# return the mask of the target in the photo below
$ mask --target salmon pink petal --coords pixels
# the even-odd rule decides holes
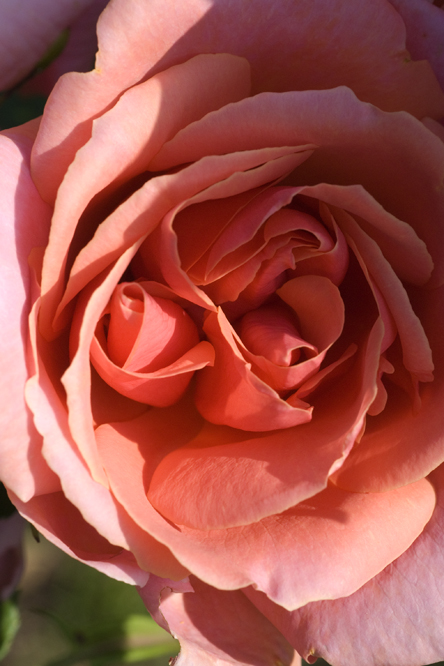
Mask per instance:
[[[411,227],[420,239],[425,242],[435,265],[432,281],[436,285],[444,279],[444,262],[441,250],[444,243],[441,226],[436,224],[436,216],[444,213],[444,194],[440,181],[444,156],[444,146],[441,140],[409,114],[387,114],[374,107],[361,103],[351,91],[344,87],[326,91],[310,91],[257,95],[210,114],[179,132],[173,140],[165,145],[156,157],[156,168],[165,168],[172,164],[194,161],[208,154],[223,154],[232,150],[246,150],[263,146],[314,144],[318,147],[311,157],[299,167],[293,179],[298,186],[320,183],[333,183],[351,186],[358,182],[380,204],[371,206],[371,224],[377,228],[377,240],[384,237],[384,226],[382,214],[384,210]],[[412,247],[412,232],[404,225],[398,225],[404,246]],[[416,280],[424,280],[425,268],[430,267],[430,259],[424,264],[424,246],[421,255],[421,269],[413,271]],[[391,234],[393,239],[385,241],[400,264],[400,251],[396,249],[396,235]],[[366,200],[361,196],[361,211]],[[418,191],[424,194],[420,197],[416,196]]]
[[[173,301],[152,295],[139,283],[119,283],[111,299],[110,306],[110,316],[106,345],[110,358],[117,365],[131,371],[155,371],[170,364],[199,342],[199,336],[196,325],[182,307]]]
[[[94,481],[69,432],[68,417],[65,406],[58,395],[43,366],[39,366],[39,373],[27,383],[27,400],[34,414],[36,426],[43,438],[43,454],[49,466],[62,480],[63,494],[71,507],[77,507],[85,519],[87,527],[91,526],[109,542],[133,553],[144,570],[156,571],[159,575],[182,576],[184,571],[167,548],[160,544],[136,524],[117,503],[109,491],[102,485]],[[61,522],[63,527],[63,501],[61,507],[49,499],[43,506],[43,515],[36,514],[33,507],[41,505],[29,503],[20,505],[20,509],[27,518],[39,526],[47,527],[41,531],[50,540],[63,549],[68,549],[63,537],[67,530],[60,532],[57,526]],[[55,511],[56,522],[51,528],[44,520],[45,511],[51,516]],[[119,579],[115,567],[111,567],[106,573]],[[128,557],[134,569],[134,557],[125,552],[124,562]],[[60,493],[44,496],[57,499]]]
[[[384,411],[379,416],[368,419],[366,431],[359,445],[350,455],[350,459],[345,462],[343,469],[339,471],[336,481],[342,487],[365,492],[379,492],[423,478],[444,461],[443,437],[444,425],[444,416],[440,407],[443,399],[444,383],[444,351],[441,342],[441,332],[444,325],[444,287],[437,289],[418,292],[410,291],[409,295],[415,311],[420,319],[433,351],[433,359],[435,367],[433,382],[422,385],[420,391],[421,409],[415,413],[409,396],[394,386],[389,380],[385,382],[390,394],[390,399]],[[422,446],[417,448],[419,440]]]
[[[359,227],[375,241],[397,275],[403,280],[419,286],[425,284],[430,278],[434,265],[426,244],[418,235],[420,227],[415,232],[415,228],[386,211],[362,186],[354,185],[344,187],[322,183],[308,188],[301,188],[301,192],[320,199],[321,214],[326,217],[325,222],[330,226],[335,224],[329,208],[324,203],[346,210],[358,223]]]
[[[158,228],[147,240],[142,247],[140,252],[148,274],[152,266],[157,266],[161,276],[177,294],[202,307],[209,309],[215,309],[212,301],[202,290],[197,287],[181,267],[178,246],[178,240],[173,227],[176,214],[186,207],[192,204],[210,200],[217,200],[239,194],[258,187],[270,182],[278,181],[288,174],[297,166],[309,158],[313,151],[313,146],[305,146],[291,147],[286,146],[278,149],[268,149],[260,152],[252,151],[252,157],[259,161],[253,163],[256,168],[250,167],[249,171],[237,171],[228,177],[212,184],[204,190],[185,200],[165,216]],[[236,153],[230,157],[236,160]],[[204,165],[203,160],[200,165]]]
[[[292,608],[318,595],[324,598],[332,591],[341,594],[364,582],[406,547],[422,528],[434,501],[433,493],[426,482],[417,485],[416,504],[407,506],[403,490],[392,495],[361,495],[355,498],[353,493],[335,494],[333,486],[325,497],[325,504],[330,506],[333,513],[325,515],[324,509],[317,514],[301,510],[291,509],[289,515],[276,515],[277,503],[272,484],[280,495],[280,505],[284,504],[282,493],[287,492],[288,506],[292,506],[290,494],[294,494],[294,473],[306,459],[299,451],[309,452],[314,436],[325,453],[326,472],[336,458],[346,454],[362,426],[362,418],[351,413],[349,395],[344,402],[348,409],[339,409],[330,396],[325,407],[332,409],[337,418],[326,415],[325,421],[317,430],[306,433],[307,439],[298,450],[292,431],[272,435],[274,442],[265,442],[270,436],[252,441],[251,451],[241,449],[246,440],[232,435],[234,462],[225,466],[216,457],[210,469],[211,484],[195,465],[204,449],[198,448],[198,456],[193,459],[193,476],[183,476],[179,484],[172,482],[176,492],[174,502],[178,509],[185,495],[177,492],[194,479],[202,479],[202,488],[193,490],[195,499],[194,518],[203,510],[208,511],[211,498],[207,491],[214,492],[213,510],[230,510],[229,504],[221,505],[220,497],[230,497],[236,518],[249,507],[245,526],[205,531],[173,525],[154,510],[143,492],[158,462],[151,458],[150,447],[142,416],[137,433],[129,422],[105,426],[114,431],[114,436],[104,433],[101,455],[114,494],[138,524],[172,549],[183,565],[209,584],[224,589],[234,589],[253,584],[280,604]],[[344,553],[339,551],[341,542],[359,549],[358,567],[338,578],[325,575],[318,568],[318,578],[314,580],[303,574],[296,578],[291,575],[298,557],[311,570],[315,565],[309,552],[328,552],[328,546],[319,541],[325,522],[338,525],[334,531],[338,538],[337,564],[344,562]],[[373,539],[376,529],[385,533],[387,512],[379,502],[392,509],[393,525],[399,524],[402,537],[390,530],[394,540],[384,540],[384,552],[363,545],[362,537]],[[226,448],[226,429],[215,428],[207,451]],[[360,367],[355,378],[348,377],[343,388],[354,397],[358,394],[355,380],[364,381]],[[163,436],[153,450],[159,449],[158,461],[175,445]],[[261,494],[266,505],[268,518],[255,522]],[[338,522],[337,508],[346,509],[347,523]],[[308,542],[292,529],[305,524]],[[362,533],[360,526],[364,517],[372,528]],[[352,408],[365,411],[369,406],[359,401]],[[277,473],[284,480],[286,474],[289,482],[278,487]],[[366,384],[360,389],[361,399],[369,392]],[[408,520],[409,529],[398,518],[398,512]],[[353,425],[347,432],[346,422],[351,416]],[[121,463],[118,451],[125,455],[125,466]],[[374,341],[381,340],[382,331],[378,330]],[[163,427],[169,422],[159,414]],[[311,532],[314,525],[320,525],[320,531]],[[245,487],[245,480],[250,480],[254,486]],[[281,470],[275,468],[278,460],[282,461]],[[280,440],[285,446],[276,453]],[[304,482],[310,477],[301,472]],[[273,567],[268,566],[271,556],[274,563]],[[191,484],[185,496],[191,495]],[[245,542],[253,545],[245,550]],[[308,504],[316,502],[316,495]],[[316,453],[319,462],[320,448]],[[342,538],[346,529],[347,539]]]
[[[353,364],[343,376],[336,377],[335,391],[311,396],[314,407],[312,421],[296,428],[264,435],[238,431],[208,424],[197,438],[182,448],[168,454],[159,464],[153,476],[148,495],[151,502],[161,513],[178,524],[205,530],[247,524],[286,510],[323,489],[331,472],[340,467],[361,431],[365,414],[375,398],[383,327],[380,319],[353,359]]]
[[[433,363],[430,345],[420,320],[413,310],[406,290],[383,255],[377,243],[371,239],[345,211],[335,210],[335,216],[345,233],[351,247],[356,251],[382,295],[394,320],[403,350],[403,359],[404,365],[409,372],[420,381],[428,382],[433,380]]]
[[[273,364],[267,356],[267,350],[262,354],[263,358],[257,355],[258,351],[251,353],[253,349],[249,348],[243,332],[244,322],[261,315],[262,311],[267,309],[262,307],[244,316],[239,324],[241,341],[247,346],[241,350],[244,356],[252,365],[254,372],[276,390],[285,391],[296,388],[314,374],[319,368],[328,350],[341,335],[344,324],[344,305],[339,291],[335,285],[326,278],[315,275],[307,275],[288,281],[276,291],[277,295],[292,308],[298,320],[298,330],[302,336],[295,350],[305,349],[306,358],[296,362],[297,359],[291,361],[292,365],[285,367]],[[265,337],[261,342],[278,353],[285,349],[276,342],[270,345]],[[270,309],[273,327],[273,335],[277,334],[277,315],[276,308]]]
[[[249,91],[249,65],[242,59],[228,55],[206,56],[195,57],[188,62],[170,69],[125,93],[111,110],[95,121],[91,138],[77,153],[71,165],[66,165],[66,174],[60,163],[56,167],[56,172],[53,176],[59,185],[42,276],[42,322],[43,330],[50,328],[57,304],[63,292],[67,253],[80,217],[93,197],[110,185],[130,179],[137,174],[146,170],[147,164],[166,140],[191,121],[222,105],[243,98]],[[169,112],[161,110],[164,103]],[[113,158],[117,153],[120,159]]]
[[[307,423],[311,418],[312,407],[298,399],[291,404],[281,399],[278,394],[253,373],[250,365],[244,358],[236,343],[236,336],[223,312],[208,314],[203,328],[215,350],[215,359],[213,368],[204,368],[198,375],[195,399],[198,410],[210,422],[251,431],[267,431]]]
[[[26,135],[11,132],[0,137],[0,153],[2,241],[0,245],[1,323],[2,334],[0,340],[1,377],[8,379],[2,383],[1,435],[2,459],[0,474],[1,480],[24,501],[29,500],[34,494],[54,490],[55,479],[41,454],[41,438],[34,425],[24,398],[24,387],[29,375],[26,356],[28,329],[28,314],[37,295],[38,287],[28,262],[30,251],[37,246],[44,246],[47,241],[51,212],[49,208],[40,198],[31,179],[29,171],[29,156],[32,142]]]
[[[238,192],[248,191],[255,186],[282,176],[291,170],[294,166],[312,153],[304,147],[300,153],[295,148],[263,149],[206,158],[183,169],[179,172],[158,177],[150,180],[123,203],[99,226],[92,240],[79,252],[72,269],[64,297],[57,307],[57,314],[62,324],[67,322],[66,316],[61,315],[63,309],[79,291],[121,255],[122,251],[151,232],[171,208],[205,190],[215,186],[215,196],[229,196]],[[162,279],[162,273],[158,265],[158,247],[153,241],[153,237],[143,246],[139,254],[146,258],[149,270],[139,263],[140,275],[145,278],[149,274],[157,279]],[[206,295],[202,294],[204,307],[214,307]],[[152,257],[149,244],[155,245]],[[157,266],[157,274],[152,275]],[[173,253],[176,248],[173,241]],[[47,336],[52,331],[46,331]]]
[[[0,37],[0,59],[1,63],[0,78],[0,90],[5,90],[11,87],[22,79],[36,66],[38,62],[64,29],[76,20],[84,10],[92,4],[94,0],[61,0],[55,4],[52,0],[3,0],[1,8]]]
[[[290,314],[275,307],[265,306],[248,313],[243,317],[239,325],[239,334],[242,341],[253,354],[261,355],[272,363],[282,367],[287,367],[296,363],[300,356],[300,348],[308,349],[316,353],[316,349],[301,337]]]
[[[442,632],[442,607],[444,595],[443,579],[441,573],[443,565],[443,539],[444,505],[443,500],[444,470],[442,466],[429,477],[437,490],[437,505],[430,521],[409,549],[379,574],[351,596],[333,601],[318,601],[289,614],[267,601],[264,596],[249,590],[247,595],[311,664],[317,656],[322,657],[331,663],[345,664],[349,666],[382,666],[390,663],[396,666],[408,666],[439,662],[444,652],[444,640]],[[365,618],[365,631],[363,631],[363,618]]]
[[[241,591],[221,591],[207,585],[194,577],[190,577],[190,583],[169,581],[152,576],[147,583],[139,592],[150,613],[156,618],[163,619],[162,625],[181,641],[181,650],[176,662],[177,666],[241,666],[247,664],[258,666],[268,666],[273,663],[283,666],[300,666],[300,658],[280,633],[251,603]]]
[[[133,247],[122,254],[120,258],[109,270],[94,281],[82,293],[77,303],[70,334],[70,351],[72,359],[71,364],[62,377],[62,382],[66,391],[66,395],[70,432],[91,472],[93,478],[107,487],[108,483],[97,453],[96,444],[94,436],[90,394],[91,386],[90,349],[97,323],[102,313],[105,309],[120,277],[137,249]]]
[[[57,165],[70,165],[77,150],[90,138],[92,120],[109,107],[124,90],[163,69],[185,61],[199,53],[230,53],[244,57],[252,64],[253,92],[272,90],[332,89],[344,85],[356,90],[359,98],[389,111],[405,110],[420,117],[429,116],[438,119],[444,114],[443,95],[428,63],[408,61],[405,46],[405,27],[399,16],[386,0],[358,0],[352,5],[346,0],[305,0],[296,4],[291,0],[283,0],[272,8],[267,0],[255,0],[250,9],[252,20],[238,20],[243,11],[240,0],[231,0],[210,4],[203,0],[189,0],[178,7],[175,0],[119,0],[109,4],[98,22],[99,48],[95,70],[85,75],[73,73],[61,78],[46,109],[43,130],[34,154],[34,170],[39,187],[45,197],[54,195],[54,185],[58,180]],[[120,38],[121,34],[131,34],[131,48]],[[333,14],[337,19],[332,27],[330,18]],[[269,30],[272,11],[273,30]],[[331,43],[342,45],[332,50]]]
[[[132,554],[117,547],[108,542],[87,522],[83,519],[76,506],[70,503],[62,493],[58,492],[53,494],[41,495],[25,503],[14,496],[11,497],[23,516],[37,527],[38,531],[70,556],[87,564],[112,577],[130,584],[144,585],[149,574],[139,568]]]
[[[194,372],[212,364],[214,360],[214,351],[211,345],[205,341],[199,343],[175,361],[166,367],[152,372],[130,371],[114,364],[106,355],[101,344],[94,337],[91,347],[91,361],[98,373],[106,383],[119,393],[135,401],[159,407],[165,407],[173,404],[183,395],[191,380]]]
[[[47,67],[35,74],[25,83],[20,86],[20,90],[27,94],[38,94],[48,96],[51,92],[55,84],[62,75],[68,72],[85,72],[90,70],[93,65],[98,46],[96,24],[100,15],[110,0],[92,0],[86,8],[73,23],[69,24],[69,34],[65,45],[62,51]]]

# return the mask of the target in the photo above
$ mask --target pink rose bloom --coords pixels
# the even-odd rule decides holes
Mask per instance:
[[[152,615],[182,641],[178,666],[285,665],[322,656],[336,666],[417,666],[444,658],[442,622],[444,529],[444,142],[444,11],[425,0],[186,0],[112,0],[98,21],[99,50],[93,72],[67,74],[55,85],[42,118],[0,136],[1,165],[2,393],[0,476],[19,511],[61,549],[111,576],[137,585]]]

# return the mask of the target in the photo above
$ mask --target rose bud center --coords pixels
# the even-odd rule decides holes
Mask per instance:
[[[168,299],[150,295],[137,283],[122,283],[116,288],[110,303],[110,316],[107,340],[108,353],[111,360],[117,365],[131,371],[152,372],[169,365],[199,342],[197,329],[193,321],[180,305]]]

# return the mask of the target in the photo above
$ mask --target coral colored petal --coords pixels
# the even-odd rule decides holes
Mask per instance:
[[[323,202],[345,210],[357,220],[360,228],[368,234],[376,243],[398,276],[403,280],[416,285],[423,285],[429,280],[433,269],[433,262],[426,244],[418,235],[420,228],[416,231],[412,226],[390,214],[361,186],[355,185],[344,187],[322,183],[309,188],[304,188],[300,190],[305,194],[318,198]]]
[[[305,581],[308,598],[315,592],[307,576],[294,577],[296,550],[302,556],[305,547],[303,542],[285,528],[298,522],[296,507],[290,517],[288,526],[284,517],[275,515],[278,504],[271,506],[270,501],[274,502],[276,493],[280,493],[280,505],[285,505],[284,492],[289,500],[287,506],[292,506],[291,495],[294,491],[294,473],[304,460],[289,430],[278,436],[287,438],[286,444],[277,452],[279,442],[275,435],[272,446],[266,446],[267,438],[255,440],[251,451],[242,449],[242,440],[235,440],[233,464],[225,468],[215,459],[210,484],[204,484],[201,489],[214,490],[214,511],[221,508],[220,498],[229,496],[235,506],[234,514],[238,516],[250,501],[249,509],[256,510],[261,498],[266,501],[269,517],[258,523],[250,524],[257,514],[245,513],[247,526],[223,530],[197,530],[170,524],[145,500],[143,489],[157,463],[142,456],[140,447],[146,437],[146,429],[142,428],[139,436],[132,435],[125,424],[116,424],[111,427],[115,432],[115,437],[105,437],[106,447],[100,451],[114,494],[140,526],[172,549],[181,563],[210,585],[225,589],[234,589],[253,584],[268,594],[279,603],[290,608],[301,602],[301,580]],[[359,413],[365,412],[375,393],[369,393],[367,376],[373,364],[368,358],[369,369],[357,368],[356,377],[348,376],[342,390],[351,394],[344,397],[345,410],[330,395],[325,408],[333,410],[331,415],[325,414],[325,422],[306,434],[307,440],[301,443],[301,451],[310,452],[314,437],[319,443],[318,458],[323,447],[326,473],[334,460],[345,454],[361,428],[362,418]],[[342,583],[329,577],[317,580],[324,594],[334,587],[338,590]],[[354,571],[355,581],[361,576],[361,585],[371,573],[366,566],[368,559],[358,560],[359,572]],[[208,510],[210,495],[204,495],[195,488],[198,510]],[[362,536],[357,520],[349,534],[351,541],[359,547]],[[362,495],[364,514],[372,521],[371,498]],[[406,511],[405,499],[401,492],[393,503],[394,509]],[[387,544],[385,554],[380,561],[390,552],[391,557],[396,556],[391,547],[398,549],[401,545],[396,534],[395,543]],[[376,568],[377,550],[372,547],[367,552]],[[121,439],[115,427],[128,429],[129,438]],[[208,452],[219,440],[220,428],[216,428]],[[184,487],[184,481],[191,483],[193,476],[173,485],[176,491]],[[372,344],[377,348],[383,332],[379,329]],[[120,464],[117,452],[125,449],[125,465]],[[197,457],[192,460],[194,467],[193,475],[196,479],[196,463],[203,450],[199,448]],[[343,578],[343,592],[354,581]],[[354,503],[353,494],[346,493],[340,496]],[[160,445],[161,457],[168,451],[165,442]],[[255,483],[257,488],[245,486],[245,479]],[[223,494],[212,484],[220,480]],[[335,534],[343,534],[343,525],[339,524]],[[184,497],[176,495],[175,504],[180,504]],[[351,403],[359,392],[360,397],[350,410]],[[313,560],[307,556],[306,564],[313,568]],[[378,504],[377,516],[386,515]],[[376,497],[376,502],[386,502],[383,495]],[[283,462],[280,471],[275,466],[279,459]],[[250,463],[246,474],[243,462]],[[234,474],[238,470],[240,475],[236,483]],[[255,546],[246,550],[245,543]],[[278,474],[283,482],[280,488]],[[191,484],[186,495],[191,494]],[[265,446],[261,449],[261,441],[265,442]],[[319,515],[320,525],[324,519]],[[300,516],[304,524],[306,517]],[[402,529],[406,539],[407,531]]]
[[[173,228],[175,215],[187,206],[209,200],[218,200],[251,190],[270,182],[280,180],[283,176],[288,174],[296,167],[310,157],[313,151],[313,146],[286,147],[256,152],[252,150],[251,157],[256,153],[257,165],[255,169],[251,168],[247,171],[236,171],[231,175],[218,182],[214,179],[214,184],[183,202],[169,213],[164,219],[160,228],[147,241],[141,248],[142,257],[148,273],[153,265],[158,266],[162,276],[178,295],[208,309],[215,309],[212,301],[202,290],[198,288],[180,266],[180,258],[178,250],[178,240]],[[236,160],[236,153],[230,157]],[[204,159],[199,164],[204,165]]]
[[[69,431],[68,414],[47,375],[45,368],[41,367],[37,376],[28,381],[27,390],[27,400],[33,410],[36,425],[43,438],[43,453],[49,466],[60,477],[64,495],[82,514],[87,524],[93,527],[109,542],[133,553],[143,569],[155,571],[161,575],[176,575],[183,570],[168,550],[140,528],[117,503],[109,491],[103,486],[92,479],[90,471],[81,457]],[[58,546],[66,550],[63,539],[56,528],[52,529],[48,528],[49,532],[44,530],[45,535]],[[21,507],[21,511],[33,522],[41,523],[33,511]],[[109,575],[119,578],[114,568],[110,568]],[[125,555],[133,562],[133,556]],[[25,506],[35,506],[29,503]]]
[[[166,140],[191,121],[224,104],[241,99],[249,92],[249,65],[242,59],[227,55],[207,56],[197,57],[162,73],[145,83],[126,92],[112,109],[95,121],[91,138],[77,153],[65,176],[61,164],[57,164],[52,183],[63,180],[57,193],[50,237],[45,258],[42,277],[42,325],[44,330],[51,327],[51,320],[63,292],[65,268],[68,250],[80,217],[93,197],[115,181],[128,180],[137,174],[146,170],[148,163]],[[163,111],[164,104],[169,112]]]
[[[297,161],[308,157],[311,153],[307,151],[292,157],[285,157],[296,150],[292,148],[266,149],[258,151],[245,152],[206,158],[178,172],[151,179],[139,190],[120,206],[99,226],[91,242],[80,252],[74,263],[64,297],[58,307],[58,314],[74,296],[103,270],[119,257],[124,250],[144,236],[150,234],[163,217],[175,206],[214,185],[216,193],[220,192],[219,196],[229,196],[236,192],[236,187],[242,192],[255,187],[256,182],[262,183],[286,173]],[[150,268],[158,264],[158,247],[153,256],[147,259]],[[140,250],[142,255],[148,254],[148,244]],[[212,307],[210,300],[205,297],[204,306]],[[276,160],[277,164],[267,165],[268,160]],[[145,268],[142,273],[145,277],[148,272]],[[154,278],[162,279],[161,273]]]
[[[441,251],[444,243],[442,227],[436,224],[437,217],[444,215],[444,193],[441,182],[444,157],[444,144],[418,121],[408,114],[388,114],[360,102],[349,89],[339,88],[333,90],[258,95],[210,114],[200,121],[185,128],[159,152],[156,158],[156,168],[164,168],[170,163],[194,161],[207,154],[223,154],[232,150],[246,150],[262,146],[295,145],[312,143],[318,147],[309,160],[299,167],[294,179],[296,185],[323,183],[334,183],[340,185],[354,185],[358,182],[379,204],[370,206],[371,214],[370,223],[382,227],[382,209],[413,228],[419,238],[425,242],[435,264],[433,279],[436,285],[444,279],[444,262]],[[421,258],[421,269],[413,271],[417,280],[424,277],[424,262]],[[411,247],[412,235],[405,226],[402,235]],[[395,238],[388,243],[396,257]],[[381,231],[377,230],[377,238],[381,237]],[[354,197],[356,203],[364,204]]]
[[[80,14],[92,4],[94,0],[60,0],[56,3],[52,0],[3,0],[1,7],[0,36],[0,90],[6,90],[25,77],[45,54],[48,49],[64,29],[76,20]]]
[[[333,601],[321,601],[310,604],[292,613],[286,613],[249,590],[247,595],[300,652],[305,659],[319,656],[325,658],[330,663],[345,666],[414,666],[441,661],[444,653],[444,639],[442,629],[442,610],[444,595],[443,578],[441,574],[444,565],[443,556],[443,539],[444,505],[443,500],[444,470],[442,466],[429,477],[438,492],[437,505],[430,521],[408,550],[379,574],[351,596]]]
[[[306,423],[311,420],[311,407],[297,398],[292,405],[280,398],[278,394],[252,372],[251,365],[247,362],[238,348],[235,334],[223,312],[219,310],[218,314],[210,313],[204,324],[204,330],[215,349],[215,361],[213,367],[203,369],[197,378],[195,399],[198,410],[210,422],[250,431],[268,431]]]
[[[412,307],[406,290],[377,245],[359,226],[353,218],[344,211],[336,210],[334,214],[337,220],[349,241],[349,245],[357,251],[371,277],[380,291],[394,320],[400,339],[403,351],[403,362],[406,369],[420,381],[424,382],[433,381],[433,363],[430,345],[421,322]]]
[[[107,305],[117,283],[135,252],[137,248],[131,248],[126,251],[109,271],[91,283],[87,289],[83,291],[77,305],[72,324],[70,338],[71,364],[62,377],[62,382],[66,391],[66,395],[70,432],[91,472],[93,478],[107,487],[108,483],[97,453],[96,444],[94,437],[90,395],[91,386],[90,347],[98,320]]]
[[[178,6],[175,0],[118,0],[109,5],[98,22],[99,50],[94,71],[88,74],[67,74],[58,83],[47,107],[42,131],[34,157],[34,170],[43,191],[52,192],[58,164],[70,164],[76,151],[89,139],[92,119],[102,113],[126,89],[157,71],[185,61],[198,53],[230,53],[244,57],[252,64],[253,91],[275,90],[331,89],[342,85],[350,87],[364,101],[369,101],[389,111],[405,109],[421,118],[427,115],[439,119],[444,113],[443,96],[428,63],[409,61],[405,46],[405,29],[402,20],[386,0],[357,0],[351,5],[348,0],[306,0],[295,3],[291,0],[282,0],[278,5],[267,0],[253,0],[246,14],[241,0],[222,0],[211,4],[205,0],[190,0]],[[131,34],[131,49],[123,36]],[[340,44],[341,48],[332,49],[332,44]]]
[[[249,524],[287,509],[322,490],[331,471],[341,465],[361,430],[364,416],[375,397],[383,327],[379,321],[354,360],[354,365],[344,376],[336,379],[334,395],[330,391],[322,400],[314,398],[313,419],[310,423],[264,436],[208,425],[194,441],[166,456],[156,469],[148,495],[153,504],[161,513],[180,525],[189,525],[203,530]]]
[[[99,374],[106,383],[118,392],[132,400],[157,407],[164,407],[174,404],[184,393],[195,372],[214,362],[214,350],[208,342],[202,341],[170,365],[153,372],[143,372],[129,371],[112,363],[105,353],[97,338],[93,338],[91,346],[91,361]]]
[[[433,358],[435,366],[434,381],[422,386],[420,391],[421,403],[420,410],[415,413],[412,408],[411,400],[407,396],[391,391],[392,407],[390,399],[383,413],[367,421],[367,429],[359,446],[350,455],[350,459],[346,461],[335,482],[342,487],[352,490],[378,492],[409,483],[424,477],[444,461],[444,416],[441,408],[444,392],[444,352],[442,342],[442,332],[444,324],[444,287],[434,290],[423,290],[411,291],[409,295],[415,310],[421,321],[433,351]],[[390,381],[385,381],[386,386],[390,388]]]
[[[177,666],[269,666],[277,663],[282,666],[300,666],[300,658],[294,655],[294,650],[274,627],[246,598],[241,591],[221,591],[209,586],[192,576],[187,588],[185,581],[179,584],[151,576],[146,586],[138,590],[149,611],[156,620],[159,615],[163,620],[162,625],[181,641],[181,650],[176,662]]]
[[[51,212],[49,208],[40,198],[30,177],[29,170],[29,155],[32,143],[26,135],[9,132],[9,136],[0,135],[0,155],[2,240],[0,245],[1,325],[0,351],[2,384],[1,391],[2,406],[1,413],[1,464],[0,477],[4,484],[23,500],[27,502],[35,493],[46,492],[54,489],[54,478],[41,455],[41,438],[36,430],[24,398],[24,387],[29,375],[26,359],[26,349],[28,333],[28,315],[36,295],[33,291],[34,280],[27,258],[34,246],[44,246],[47,241]]]
[[[264,381],[276,390],[288,390],[296,388],[303,382],[311,377],[319,368],[328,350],[338,339],[342,332],[344,324],[344,305],[339,291],[335,285],[326,278],[316,275],[306,275],[288,281],[276,291],[277,295],[294,310],[299,322],[298,329],[305,343],[299,346],[306,348],[308,358],[288,367],[280,367],[274,364],[267,358],[262,358],[251,353],[251,349],[247,346],[241,350],[245,359],[251,362],[254,372]],[[242,335],[244,317],[241,322],[241,338],[245,344],[245,339]],[[261,309],[252,311],[260,314]],[[265,338],[263,342],[267,343]]]
[[[76,506],[70,503],[61,492],[36,497],[25,504],[12,495],[12,499],[24,517],[36,526],[45,537],[71,556],[95,568],[113,578],[135,585],[143,585],[146,581],[149,574],[139,568],[132,554],[107,542],[90,524],[83,519]]]

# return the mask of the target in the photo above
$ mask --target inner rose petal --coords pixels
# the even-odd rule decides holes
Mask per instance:
[[[196,326],[187,313],[176,303],[171,300],[150,295],[139,283],[120,283],[116,289],[110,302],[110,319],[107,340],[108,352],[111,360],[117,365],[129,371],[138,371],[153,372],[171,363],[200,341]]]
[[[299,360],[302,348],[317,353],[316,348],[301,337],[290,314],[277,306],[265,306],[245,314],[240,323],[239,332],[241,338],[251,352],[264,357],[279,366],[291,366]]]
[[[195,371],[213,362],[214,354],[212,346],[206,341],[200,342],[197,328],[193,321],[180,305],[169,299],[157,295],[158,291],[168,294],[168,289],[154,283],[142,282],[138,283],[122,283],[117,285],[104,314],[97,325],[90,349],[91,362],[102,379],[118,393],[140,403],[163,407],[174,404],[184,393]],[[109,348],[111,342],[112,354]]]

